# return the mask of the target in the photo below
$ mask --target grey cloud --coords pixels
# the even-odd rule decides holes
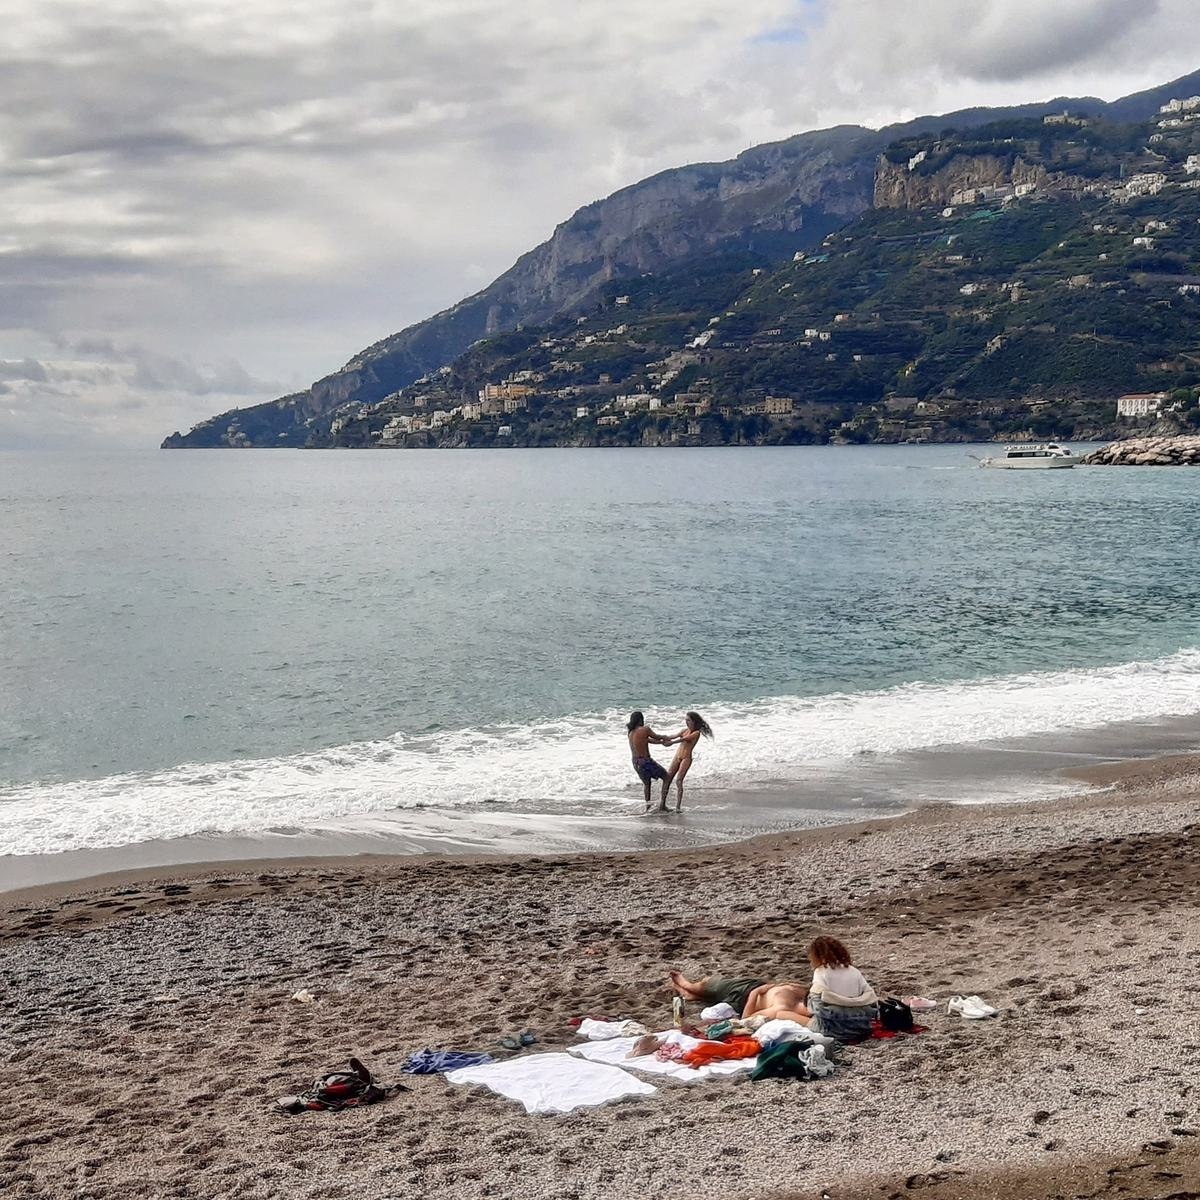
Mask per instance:
[[[148,391],[183,392],[191,395],[204,396],[215,394],[243,397],[279,391],[282,386],[276,381],[257,379],[234,360],[198,368],[188,362],[137,348],[130,348],[127,360],[134,366],[130,382],[137,390]]]
[[[1134,6],[1126,0],[1057,0],[1040,4],[1027,20],[1017,19],[1021,14],[1005,14],[1002,5],[978,5],[973,20],[969,14],[961,26],[948,32],[950,56],[969,76],[983,80],[1014,80],[1034,78],[1050,70],[1087,61],[1114,44],[1133,27],[1154,19],[1159,6],[1157,0],[1144,0]]]
[[[45,381],[47,377],[44,366],[36,359],[25,358],[20,360],[6,360],[0,359],[0,379],[7,380],[22,380]]]

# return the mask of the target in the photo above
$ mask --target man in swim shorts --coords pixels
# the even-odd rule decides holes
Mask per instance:
[[[679,971],[671,971],[668,978],[671,986],[682,998],[710,1005],[728,1003],[742,1019],[758,1016],[768,1019],[788,1019],[800,1022],[807,1021],[811,1014],[806,1005],[809,991],[808,985],[797,982],[770,982],[754,978],[729,978],[712,975],[696,981],[690,980]]]
[[[671,739],[657,734],[647,725],[642,711],[634,711],[631,715],[627,727],[633,767],[644,786],[645,811],[649,812],[652,806],[651,795],[652,780],[663,780],[662,796],[657,811],[667,812],[668,774],[665,768],[650,756],[650,743],[669,745]]]

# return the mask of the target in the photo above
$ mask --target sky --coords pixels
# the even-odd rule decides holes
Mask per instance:
[[[846,121],[876,126],[926,113],[1079,94],[1113,99],[1200,68],[1200,28],[1193,0],[716,0],[108,0],[1,0],[0,78],[6,103],[0,112],[0,447],[146,447],[216,412],[302,389],[363,347],[480,289],[581,205],[671,165],[730,158],[751,145]]]

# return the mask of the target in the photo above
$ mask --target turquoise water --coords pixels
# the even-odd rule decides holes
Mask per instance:
[[[819,447],[737,450],[0,454],[0,852],[28,853],[209,832],[241,832],[428,805],[609,806],[633,799],[619,718],[636,705],[660,725],[678,727],[682,708],[700,707],[719,733],[697,762],[698,787],[778,786],[826,763],[1200,713],[1200,578],[1194,570],[1200,470],[1086,469],[1042,473],[979,471],[963,447]]]

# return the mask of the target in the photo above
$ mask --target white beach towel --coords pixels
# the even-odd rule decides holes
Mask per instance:
[[[603,1040],[621,1037],[635,1037],[649,1033],[648,1028],[632,1019],[617,1021],[603,1021],[585,1017],[578,1028],[579,1036],[592,1040]]]
[[[655,1087],[623,1070],[601,1063],[585,1061],[566,1053],[540,1053],[521,1057],[504,1062],[468,1067],[446,1073],[445,1080],[456,1085],[480,1084],[502,1096],[520,1102],[529,1114],[563,1114],[582,1107],[597,1106],[628,1096],[642,1096],[656,1093]]]
[[[594,1062],[614,1064],[626,1069],[657,1075],[667,1076],[688,1083],[695,1083],[708,1078],[735,1074],[752,1069],[757,1064],[757,1058],[722,1061],[695,1068],[675,1060],[664,1061],[657,1058],[654,1052],[632,1059],[626,1058],[637,1038],[619,1038],[572,1047],[570,1052]],[[656,1036],[683,1046],[685,1051],[701,1044],[700,1040],[676,1030],[670,1030]]]

